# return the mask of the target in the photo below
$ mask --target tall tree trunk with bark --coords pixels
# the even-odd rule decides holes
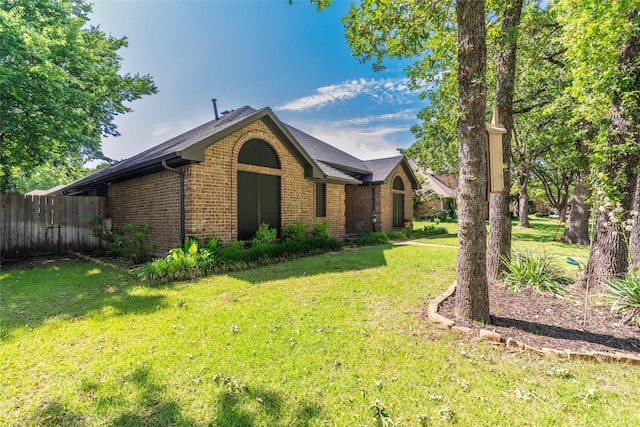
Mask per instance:
[[[496,278],[504,268],[504,259],[509,259],[511,252],[511,216],[509,210],[511,179],[510,173],[511,141],[513,130],[513,96],[514,92],[517,45],[517,29],[520,22],[523,0],[513,0],[509,4],[502,20],[502,31],[500,43],[500,52],[497,63],[497,76],[496,99],[499,119],[507,132],[502,137],[502,145],[504,168],[504,188],[502,192],[490,195],[489,216],[490,227],[487,254],[487,274],[489,278]]]
[[[573,193],[571,200],[571,213],[569,217],[562,237],[561,242],[574,244],[587,245],[590,243],[589,234],[589,227],[590,209],[587,201],[591,195],[591,192],[585,183],[585,172],[580,172],[577,176]]]
[[[629,236],[630,256],[633,268],[640,269],[640,174],[636,176],[636,180],[634,196],[632,206],[633,225]]]
[[[519,222],[516,228],[531,228],[528,217],[529,213],[529,206],[528,183],[529,175],[528,171],[519,170],[518,173],[519,202],[518,208],[519,216]]]
[[[460,166],[458,196],[458,217],[459,231],[458,235],[457,282],[455,312],[457,316],[487,323],[490,323],[488,285],[486,270],[486,230],[485,226],[487,170],[486,165],[486,149],[487,139],[485,121],[486,95],[486,37],[484,1],[472,0],[457,0],[456,5],[458,28],[458,81],[459,89],[458,108],[459,112],[458,125],[459,157]]]
[[[614,94],[610,114],[611,120],[607,144],[609,154],[623,147],[629,147],[629,141],[638,141],[638,129],[640,118],[637,110],[640,103],[640,68],[637,63],[640,56],[640,12],[634,11],[629,14],[629,23],[633,24],[634,31],[629,40],[621,47],[619,65],[620,69],[627,73],[623,88],[619,88]],[[602,289],[603,281],[608,278],[626,273],[629,265],[628,260],[629,253],[623,235],[626,231],[619,224],[611,221],[610,209],[603,209],[598,212],[595,232],[586,273],[581,280],[583,285],[589,284],[597,289]],[[635,169],[638,164],[638,152],[637,147],[632,153],[628,148],[624,154],[610,154],[606,160],[604,172],[608,178],[608,184],[615,187],[616,192],[621,195],[622,221],[627,220],[625,214],[631,211],[637,177]]]
[[[566,223],[567,221],[567,207],[566,203],[558,207],[558,209],[559,221],[562,223]]]

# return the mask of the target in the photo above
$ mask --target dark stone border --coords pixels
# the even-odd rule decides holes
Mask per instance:
[[[504,337],[492,330],[480,328],[479,330],[462,326],[456,326],[454,321],[438,313],[439,308],[443,301],[452,296],[456,289],[457,282],[455,280],[452,285],[443,293],[432,300],[428,305],[427,316],[428,320],[434,323],[455,331],[469,338],[482,340],[494,345],[501,346],[512,351],[525,351],[542,355],[558,357],[564,359],[576,359],[605,362],[619,362],[634,365],[640,365],[640,357],[633,354],[622,352],[618,352],[610,353],[597,351],[585,352],[578,352],[570,350],[562,350],[544,347],[540,348],[533,347],[509,337]]]

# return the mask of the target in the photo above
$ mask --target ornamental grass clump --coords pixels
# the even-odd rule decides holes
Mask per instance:
[[[553,262],[553,257],[546,254],[532,254],[528,253],[514,252],[510,258],[504,261],[506,270],[501,276],[500,281],[507,289],[517,292],[525,289],[529,289],[537,292],[550,294],[554,296],[566,296],[565,286],[572,282],[568,277],[564,276],[560,270]]]
[[[605,299],[611,304],[611,310],[623,314],[622,324],[630,323],[634,322],[640,326],[640,273],[636,272],[629,272],[626,276],[611,278],[605,281]]]

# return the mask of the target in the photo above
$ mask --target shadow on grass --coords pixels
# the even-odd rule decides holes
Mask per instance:
[[[298,407],[293,409],[292,414],[287,414],[285,404],[281,395],[275,391],[238,384],[234,382],[230,382],[225,378],[225,389],[220,395],[217,402],[218,410],[218,415],[213,425],[222,427],[241,426],[253,427],[258,425],[281,426],[291,426],[304,427],[312,424],[313,420],[321,415],[323,411],[319,405],[304,402]]]
[[[179,425],[180,426],[192,426],[196,425],[193,421],[184,416],[181,412],[180,406],[174,400],[163,399],[163,395],[166,394],[166,387],[155,382],[152,377],[149,367],[145,367],[138,368],[132,373],[125,377],[125,381],[130,382],[137,389],[138,401],[136,402],[135,409],[124,413],[117,417],[110,425],[117,427],[140,426],[158,427]]]
[[[554,237],[555,237],[559,240],[563,235],[565,224],[553,219],[536,218],[530,217],[530,223],[533,228],[520,229],[516,228],[518,221],[517,219],[512,221],[513,238],[517,240],[525,240],[541,242],[553,241]]]
[[[72,411],[59,401],[54,401],[43,404],[31,418],[27,424],[28,425],[47,427],[57,427],[61,426],[70,427],[78,427],[86,425],[87,421],[84,417]]]
[[[129,408],[120,413],[116,410],[115,418],[108,420],[98,420],[94,414],[82,414],[69,408],[63,403],[57,400],[43,404],[29,417],[27,424],[47,427],[60,426],[76,427],[94,423],[116,427],[143,426],[148,427],[180,426],[189,427],[202,424],[185,415],[179,403],[167,397],[168,387],[154,380],[151,368],[142,366],[122,378],[122,382],[130,384],[131,389],[124,400],[122,396],[113,395],[113,390],[96,382],[84,382],[81,390],[83,396],[91,396],[95,412],[104,414],[113,413],[115,404],[120,404]],[[213,380],[219,387],[220,392],[211,403],[216,415],[211,420],[207,420],[207,425],[219,427],[286,426],[305,427],[313,424],[315,420],[323,414],[323,409],[318,405],[306,402],[299,403],[295,406],[287,404],[280,393],[272,390],[244,385],[223,376],[216,376]],[[115,393],[127,393],[123,390]]]
[[[4,269],[0,274],[0,304],[3,308],[0,312],[0,339],[8,338],[13,330],[24,326],[37,327],[48,321],[55,320],[63,320],[74,321],[82,319],[90,313],[107,309],[109,316],[133,313],[149,313],[166,304],[162,295],[137,295],[129,292],[132,284],[130,276],[123,272],[106,267],[100,267],[92,263],[66,258],[61,258],[52,263],[47,263],[17,268]]]
[[[153,381],[149,368],[143,367],[137,369],[122,380],[130,383],[135,389],[136,400],[132,402],[134,409],[118,415],[109,424],[103,423],[99,424],[117,427],[143,426],[147,427],[182,426],[188,427],[197,425],[192,420],[182,415],[180,407],[175,401],[163,399],[163,395],[166,391],[166,387]],[[47,426],[66,426],[70,427],[83,426],[96,423],[95,415],[88,415],[80,414],[71,410],[58,400],[40,406],[30,418],[28,425]],[[83,395],[100,395],[103,391],[97,383],[85,383],[82,388]],[[100,407],[106,408],[115,399],[107,397],[102,397],[94,400],[99,412],[105,413]]]
[[[341,251],[306,257],[267,265],[257,268],[226,274],[232,277],[255,284],[269,281],[303,277],[329,273],[339,273],[353,271],[361,271],[381,267],[387,265],[385,251],[397,249],[396,245],[385,245],[371,246],[356,248],[346,248]]]

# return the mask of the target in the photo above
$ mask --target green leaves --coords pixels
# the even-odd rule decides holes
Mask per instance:
[[[127,45],[126,38],[117,39],[106,35],[97,27],[87,27],[90,7],[81,0],[0,0],[0,115],[0,162],[3,166],[0,182],[0,191],[11,189],[13,180],[18,172],[27,175],[35,168],[44,165],[58,166],[95,159],[104,159],[101,149],[101,137],[105,135],[118,135],[114,121],[116,115],[132,111],[124,103],[138,99],[144,95],[156,93],[157,89],[150,76],[119,75],[121,58],[116,51]]]

